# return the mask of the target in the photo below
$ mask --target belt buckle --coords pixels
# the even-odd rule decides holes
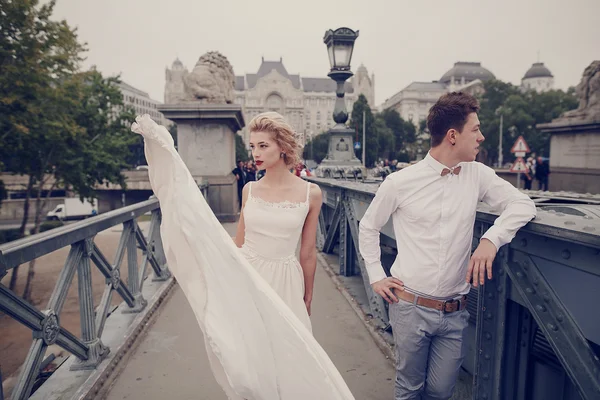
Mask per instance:
[[[461,300],[459,299],[451,299],[453,300],[449,300],[443,301],[442,306],[442,310],[443,314],[451,313],[452,312],[459,311],[460,309],[460,304]],[[446,306],[449,304],[457,304],[457,308],[455,310],[451,311],[447,311]]]

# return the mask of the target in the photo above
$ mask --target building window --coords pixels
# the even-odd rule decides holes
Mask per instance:
[[[321,119],[321,112],[319,111],[318,110],[316,114],[316,118],[319,122]]]

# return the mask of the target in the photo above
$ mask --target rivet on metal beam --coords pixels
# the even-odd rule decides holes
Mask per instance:
[[[555,325],[551,323],[548,323],[547,326],[550,330],[554,331],[558,331],[558,327]]]
[[[526,247],[527,245],[527,241],[524,237],[521,241],[521,245],[522,247]]]
[[[567,249],[566,249],[562,251],[561,256],[565,259],[567,260],[570,259],[571,255],[570,251]]]
[[[535,294],[535,290],[532,288],[528,287],[527,289],[526,287],[526,292],[530,294]]]
[[[535,306],[536,309],[541,312],[545,312],[547,310],[545,306],[540,304],[539,304]]]

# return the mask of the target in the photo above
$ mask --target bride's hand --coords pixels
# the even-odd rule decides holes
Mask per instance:
[[[311,307],[312,297],[309,297],[305,296],[304,300],[307,310],[309,317],[311,314]]]

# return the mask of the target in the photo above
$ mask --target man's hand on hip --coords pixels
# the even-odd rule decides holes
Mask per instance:
[[[395,289],[403,291],[404,290],[404,286],[403,282],[396,278],[392,277],[388,277],[373,283],[371,285],[374,291],[385,299],[389,303],[397,303],[398,299],[393,295],[392,289]]]
[[[480,242],[477,248],[470,258],[466,279],[467,283],[473,282],[473,286],[476,287],[480,284],[483,285],[485,280],[486,270],[488,279],[492,279],[492,265],[497,253],[497,250],[494,244],[489,240],[484,238]]]

